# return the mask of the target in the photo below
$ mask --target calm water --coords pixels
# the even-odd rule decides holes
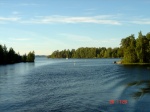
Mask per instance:
[[[126,66],[113,64],[112,62],[118,60],[118,59],[61,59],[56,59],[36,58],[35,63],[22,63],[10,65],[0,66],[0,112],[150,112],[150,91],[150,68],[147,66]],[[119,100],[128,100],[127,104],[123,104],[116,102]],[[110,100],[114,100],[114,104],[110,104]],[[146,91],[144,91],[144,87]]]

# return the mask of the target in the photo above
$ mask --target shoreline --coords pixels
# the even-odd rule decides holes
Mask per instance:
[[[122,65],[150,65],[150,63],[122,63]]]
[[[116,61],[116,64],[127,65],[150,65],[150,63],[123,63],[122,61],[118,61],[117,63]]]

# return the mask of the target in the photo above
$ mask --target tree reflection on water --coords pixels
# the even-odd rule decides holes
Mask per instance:
[[[127,87],[136,86],[143,86],[145,87],[140,87],[137,92],[135,92],[132,94],[133,98],[137,99],[141,97],[146,94],[150,94],[150,80],[142,80],[140,81],[135,81],[127,84]]]

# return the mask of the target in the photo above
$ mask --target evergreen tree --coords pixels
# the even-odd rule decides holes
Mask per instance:
[[[33,52],[29,52],[27,56],[27,62],[34,62],[35,58],[34,50]]]
[[[25,53],[22,57],[22,62],[26,62],[27,60],[27,55]]]
[[[29,52],[28,56],[26,56],[26,54],[22,56],[20,56],[20,54],[15,52],[12,47],[11,49],[10,47],[9,51],[8,51],[6,46],[4,45],[5,46],[0,45],[0,64],[10,64],[22,62],[34,62],[35,56],[34,50],[33,52]]]
[[[55,51],[48,57],[55,58],[67,58],[65,57],[74,58],[123,58],[123,62],[126,63],[150,63],[150,33],[146,33],[148,34],[146,36],[142,35],[142,32],[140,31],[137,39],[136,40],[133,34],[127,37],[122,39],[121,42],[120,47],[116,48],[107,48],[103,47],[99,48],[87,47],[81,47],[76,50],[74,49],[70,51],[70,50]]]
[[[136,63],[137,61],[137,57],[135,49],[136,47],[136,41],[134,35],[132,35],[126,38],[122,39],[121,44],[121,48],[123,49],[124,53],[122,54],[124,54],[123,58],[123,62],[126,63]]]
[[[136,51],[138,60],[141,64],[142,63],[146,60],[144,60],[145,56],[144,41],[144,37],[145,38],[142,34],[142,32],[140,31],[137,39],[136,40]]]
[[[15,63],[15,50],[14,52],[13,48],[10,48],[8,52],[8,62],[11,63]]]

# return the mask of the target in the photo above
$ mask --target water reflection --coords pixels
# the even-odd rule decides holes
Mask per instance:
[[[132,95],[133,98],[137,99],[147,94],[150,94],[150,80],[142,80],[140,81],[135,81],[127,84],[127,87],[135,86],[139,86],[139,87],[138,91],[134,92]]]
[[[35,64],[33,63],[15,63],[17,64],[12,64],[0,66],[0,92],[2,88],[5,87],[4,89],[9,87],[12,87],[13,84],[19,84],[23,82],[24,79],[25,81],[25,77],[28,73],[27,72],[35,67]]]

